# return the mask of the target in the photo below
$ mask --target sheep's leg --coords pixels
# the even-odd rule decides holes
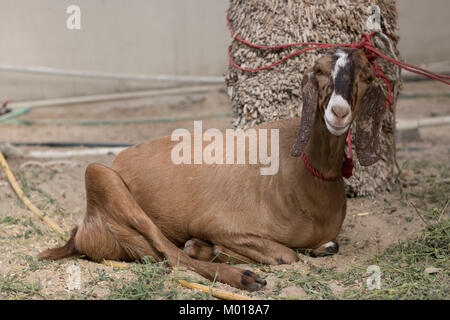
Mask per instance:
[[[311,255],[311,256],[315,257],[319,257],[336,254],[339,250],[339,245],[336,239],[333,240],[328,242],[322,245],[317,248],[312,250]]]
[[[266,282],[251,271],[224,264],[211,263],[192,259],[170,241],[144,212],[136,202],[119,174],[112,169],[99,164],[91,164],[86,171],[86,183],[88,212],[75,237],[75,246],[78,251],[97,261],[104,259],[121,258],[127,257],[124,252],[129,256],[129,252],[133,253],[130,257],[135,258],[140,255],[152,255],[156,260],[166,259],[171,266],[184,266],[211,280],[215,279],[235,287],[251,291],[258,290],[264,287]],[[145,250],[137,250],[133,246],[137,243],[129,240],[134,240],[138,239]],[[108,236],[100,235],[100,231],[108,230]],[[132,233],[122,232],[122,228],[135,231]],[[104,246],[113,248],[108,251],[101,250]],[[108,254],[110,250],[115,254]]]

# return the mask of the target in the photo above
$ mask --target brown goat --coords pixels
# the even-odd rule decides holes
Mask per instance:
[[[166,259],[171,266],[184,266],[209,279],[215,279],[235,287],[252,291],[262,289],[266,282],[253,272],[223,262],[241,263],[245,261],[272,264],[292,263],[298,260],[298,254],[292,248],[310,248],[315,256],[338,252],[336,239],[346,214],[346,199],[341,172],[347,133],[353,120],[357,117],[356,148],[361,165],[370,165],[377,160],[378,137],[384,108],[384,98],[374,81],[374,72],[362,50],[335,48],[322,57],[305,74],[302,82],[304,103],[301,119],[287,119],[258,126],[254,129],[279,129],[279,172],[274,175],[260,175],[260,165],[240,164],[227,165],[213,164],[174,164],[171,160],[171,151],[175,145],[169,136],[128,148],[119,154],[110,168],[99,164],[90,164],[86,171],[87,210],[83,222],[73,230],[71,240],[63,247],[44,251],[40,257],[54,259],[83,254],[95,261],[106,259],[131,261],[150,256],[159,261]],[[304,152],[309,162],[325,177],[339,177],[331,181],[320,180],[308,170],[299,156]]]

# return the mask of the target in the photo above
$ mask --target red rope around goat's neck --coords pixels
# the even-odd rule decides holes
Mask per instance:
[[[353,170],[354,166],[352,158],[351,134],[350,128],[347,136],[348,150],[349,156],[344,154],[345,159],[342,166],[342,175],[344,178],[349,179],[352,175]],[[312,174],[318,178],[322,180],[329,181],[335,181],[339,179],[341,175],[333,177],[326,177],[319,171],[312,166],[307,159],[305,152],[303,151],[301,155],[305,165]]]
[[[303,151],[301,156],[305,164],[305,165],[312,174],[318,178],[322,180],[329,181],[334,181],[338,180],[341,176],[329,177],[325,177],[316,169],[312,167],[312,166],[307,159],[306,156],[305,152]]]
[[[227,23],[233,38],[238,41],[254,48],[274,50],[291,47],[309,46],[293,52],[273,63],[265,66],[254,68],[247,68],[239,66],[233,59],[231,53],[231,46],[228,47],[228,57],[231,64],[236,68],[242,71],[253,72],[265,70],[273,67],[292,57],[304,52],[312,50],[321,49],[339,46],[360,49],[364,49],[365,55],[375,71],[376,77],[380,78],[385,84],[387,89],[386,106],[388,108],[393,104],[394,100],[391,83],[389,79],[383,72],[381,67],[374,60],[379,57],[389,61],[397,66],[413,73],[421,75],[441,82],[450,85],[449,76],[436,73],[411,65],[388,56],[376,49],[371,42],[371,37],[376,33],[375,31],[368,34],[362,34],[361,41],[357,44],[353,43],[349,44],[332,44],[313,42],[305,42],[277,45],[258,45],[245,40],[239,37],[235,32],[227,15]],[[342,169],[342,175],[347,179],[351,177],[354,165],[352,159],[351,134],[350,128],[347,139],[349,156],[345,155],[345,157]],[[318,171],[311,166],[306,158],[306,154],[302,153],[302,157],[308,169],[317,177],[324,180],[335,180],[340,177],[326,178]]]

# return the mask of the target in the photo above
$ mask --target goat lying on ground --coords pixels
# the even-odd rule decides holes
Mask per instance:
[[[99,164],[90,164],[86,171],[87,212],[82,223],[72,231],[72,237],[64,247],[45,250],[40,257],[56,259],[83,254],[95,261],[106,259],[132,261],[149,255],[158,261],[166,259],[171,266],[184,266],[209,279],[217,280],[241,289],[256,290],[263,288],[266,282],[254,273],[223,262],[231,261],[238,263],[245,261],[272,264],[292,263],[298,260],[298,254],[291,248],[310,248],[315,256],[338,252],[336,239],[346,214],[346,199],[341,171],[347,133],[353,120],[357,117],[356,148],[361,165],[370,165],[378,160],[376,153],[385,100],[374,80],[373,69],[361,50],[340,48],[331,50],[317,61],[305,74],[302,82],[304,102],[301,119],[289,119],[261,125],[255,128],[279,129],[279,172],[274,175],[259,175],[258,165],[174,164],[171,160],[171,151],[175,144],[168,136],[128,148],[119,154],[110,168]],[[339,177],[329,181],[315,177],[299,157],[303,152],[309,163],[325,177]]]

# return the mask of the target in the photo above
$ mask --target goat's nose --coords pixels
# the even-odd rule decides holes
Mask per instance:
[[[348,107],[338,105],[334,105],[331,109],[332,114],[338,119],[343,119],[348,115],[350,111]]]

